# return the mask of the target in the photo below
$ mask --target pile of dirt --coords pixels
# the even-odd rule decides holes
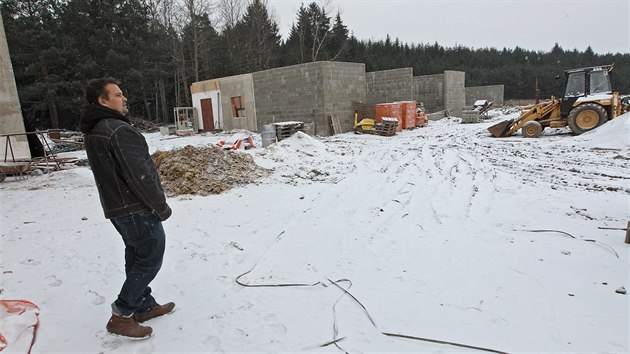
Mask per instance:
[[[202,195],[219,194],[231,188],[252,183],[268,175],[271,171],[256,165],[253,159],[250,155],[232,151],[228,151],[217,147],[194,147],[189,145],[181,149],[173,151],[157,151],[152,156],[157,166],[165,193],[170,196],[186,194]]]

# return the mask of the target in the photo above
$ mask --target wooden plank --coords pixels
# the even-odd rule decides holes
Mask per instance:
[[[333,135],[344,133],[342,131],[340,122],[338,118],[333,115],[330,115],[329,118],[332,129]]]

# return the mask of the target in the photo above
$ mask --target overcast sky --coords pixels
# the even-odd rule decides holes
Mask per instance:
[[[630,53],[630,0],[436,0],[329,0],[328,11],[332,18],[339,10],[343,22],[359,40],[384,40],[388,33],[393,41],[396,37],[403,42],[421,44],[432,44],[436,42],[445,47],[460,45],[471,48],[494,47],[498,49],[520,47],[525,49],[549,52],[556,42],[565,50],[584,50],[590,45],[595,53]],[[276,14],[282,36],[286,39],[289,29],[296,19],[297,12],[302,2],[306,5],[313,1],[287,0],[268,0],[270,7]]]

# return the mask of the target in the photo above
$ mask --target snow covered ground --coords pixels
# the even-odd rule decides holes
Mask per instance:
[[[147,340],[134,341],[106,334],[105,325],[124,277],[122,241],[102,212],[90,169],[79,167],[18,181],[11,177],[1,184],[0,299],[25,299],[40,306],[40,323],[32,353],[182,353],[186,352],[249,353],[354,353],[485,352],[448,344],[394,336],[402,335],[508,352],[593,352],[620,353],[629,351],[629,297],[615,292],[621,287],[629,288],[629,245],[624,243],[625,231],[600,228],[625,228],[630,218],[630,113],[618,118],[589,133],[572,137],[567,129],[546,129],[542,138],[491,138],[486,127],[507,117],[495,112],[491,122],[461,125],[458,118],[449,118],[391,137],[345,134],[319,139],[300,134],[264,149],[248,150],[258,164],[275,172],[260,182],[211,196],[181,196],[168,198],[174,214],[165,224],[167,243],[164,266],[152,286],[158,302],[176,301],[176,312],[148,322],[155,334]],[[159,133],[146,135],[151,151],[214,144],[226,134],[165,139]],[[84,158],[83,151],[69,154]],[[260,147],[260,135],[253,136]]]

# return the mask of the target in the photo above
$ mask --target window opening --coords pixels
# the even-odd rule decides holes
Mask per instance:
[[[243,100],[241,95],[236,97],[231,97],[232,115],[233,118],[245,117],[245,108],[243,104]]]

